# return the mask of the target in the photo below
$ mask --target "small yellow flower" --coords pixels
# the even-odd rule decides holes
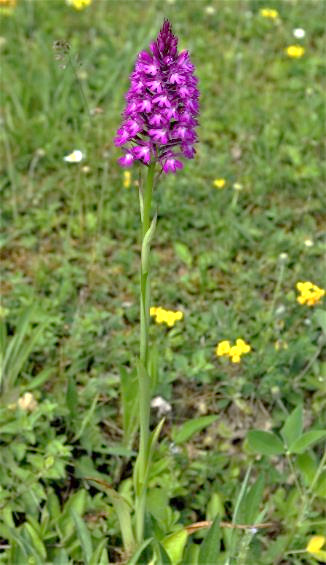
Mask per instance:
[[[251,346],[248,344],[242,339],[238,338],[236,341],[236,346],[240,349],[241,353],[249,353],[251,350]]]
[[[285,51],[288,57],[293,58],[300,58],[304,55],[305,51],[304,47],[303,47],[299,45],[291,45],[286,48]]]
[[[150,307],[150,315],[155,317],[155,323],[160,324],[165,323],[169,327],[174,326],[175,322],[183,318],[183,311],[178,311],[166,310],[161,307]]]
[[[226,340],[224,340],[219,343],[216,348],[216,354],[217,356],[221,356],[228,355],[230,351],[230,342]]]
[[[130,188],[131,184],[131,175],[130,171],[124,171],[123,176],[124,177],[123,184],[124,188]]]
[[[233,363],[239,363],[243,354],[248,354],[251,350],[251,346],[242,339],[238,338],[235,345],[231,346],[228,340],[221,341],[217,346],[215,352],[217,356],[228,356]]]
[[[233,189],[237,191],[239,191],[243,190],[243,185],[241,183],[235,182],[233,185]]]
[[[309,306],[313,306],[318,303],[325,294],[325,290],[315,285],[309,281],[304,282],[299,282],[295,285],[300,294],[297,298],[297,302],[298,302],[302,305],[306,304]]]
[[[306,550],[307,552],[312,553],[318,552],[323,546],[326,540],[325,536],[320,536],[316,535],[316,536],[311,537],[307,545]]]
[[[306,548],[306,551],[314,556],[317,560],[321,562],[326,563],[326,551],[321,549],[325,543],[326,541],[326,540],[325,536],[315,535],[317,536],[312,536],[309,541]]]
[[[279,15],[278,11],[274,9],[264,8],[260,10],[260,15],[265,18],[272,19],[277,19]]]
[[[66,0],[66,3],[74,8],[79,11],[84,9],[91,4],[92,0]]]
[[[16,0],[0,0],[0,14],[8,16],[12,14],[13,11],[16,6]]]
[[[222,189],[224,188],[226,184],[226,180],[223,178],[218,178],[214,180],[213,185],[218,189]]]
[[[241,359],[241,355],[242,353],[241,348],[235,345],[230,348],[229,357],[230,357],[232,362],[235,363],[239,363]]]

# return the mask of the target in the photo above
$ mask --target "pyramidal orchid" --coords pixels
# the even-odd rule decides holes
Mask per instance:
[[[195,129],[198,123],[197,118],[199,111],[199,92],[197,88],[197,79],[194,75],[194,68],[187,51],[177,52],[178,38],[173,34],[171,23],[165,20],[156,40],[151,43],[148,51],[141,51],[136,60],[135,67],[130,76],[130,87],[126,95],[126,105],[123,115],[122,125],[118,130],[114,141],[115,145],[123,147],[124,155],[118,160],[121,166],[127,167],[138,161],[146,165],[154,163],[159,163],[164,173],[175,172],[183,167],[182,158],[192,159],[195,154],[194,144],[198,141]]]
[[[140,208],[142,229],[141,240],[140,285],[140,351],[137,365],[138,387],[137,398],[132,398],[132,402],[138,404],[138,415],[132,434],[139,425],[139,445],[137,458],[133,471],[134,499],[134,510],[133,521],[135,528],[135,537],[123,511],[119,519],[126,549],[132,544],[141,547],[144,540],[148,482],[153,451],[163,424],[163,419],[153,432],[150,428],[151,395],[154,391],[154,383],[153,366],[151,362],[149,335],[151,298],[150,293],[150,248],[156,225],[156,215],[151,217],[153,192],[156,181],[162,172],[169,174],[183,168],[183,158],[190,159],[194,157],[197,138],[195,131],[199,109],[197,79],[187,51],[178,52],[177,47],[178,41],[172,30],[170,22],[165,20],[156,40],[151,43],[149,50],[140,52],[136,60],[135,68],[130,76],[131,85],[126,95],[126,105],[121,126],[118,130],[115,139],[115,144],[123,149],[123,155],[119,160],[120,166],[127,167],[137,162],[144,165],[139,185]],[[129,432],[126,426],[124,441],[128,446],[130,441]],[[124,413],[130,413],[130,404],[125,404]],[[122,391],[122,402],[126,395],[126,390]]]

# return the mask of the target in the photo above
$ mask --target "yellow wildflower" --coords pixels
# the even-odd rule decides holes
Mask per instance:
[[[235,363],[239,363],[241,359],[241,352],[242,354],[241,348],[235,345],[230,348],[229,357],[230,357],[232,362]]]
[[[16,0],[0,0],[0,14],[5,15],[11,15],[16,5]]]
[[[74,8],[79,11],[82,10],[91,4],[92,0],[66,0],[66,3]]]
[[[155,317],[155,323],[160,324],[165,323],[169,327],[174,326],[175,322],[183,318],[183,311],[178,311],[166,310],[161,307],[150,307],[150,315]]]
[[[311,537],[307,545],[306,550],[307,552],[312,553],[318,552],[322,547],[325,543],[326,539],[324,536],[320,536],[316,535],[316,536]]]
[[[241,351],[241,355],[243,353],[247,353],[251,351],[251,346],[244,341],[243,339],[239,338],[236,341],[236,345],[239,349]]]
[[[296,287],[300,294],[297,298],[297,300],[301,305],[306,304],[309,306],[313,306],[320,301],[325,294],[325,290],[315,285],[309,281],[304,282],[297,282]]]
[[[321,562],[326,563],[326,551],[321,549],[325,543],[326,541],[326,540],[325,536],[315,535],[317,536],[312,536],[309,541],[306,548],[306,551],[314,556],[317,560]]]
[[[213,185],[218,189],[222,189],[224,188],[226,184],[226,180],[223,178],[218,178],[214,180]]]
[[[304,47],[303,47],[300,45],[291,45],[286,48],[285,51],[288,57],[293,58],[300,58],[304,55],[305,51]]]
[[[124,171],[123,176],[124,177],[123,184],[124,188],[129,188],[131,185],[131,175],[130,171]]]
[[[226,340],[224,340],[219,343],[216,348],[216,354],[217,356],[221,356],[228,355],[230,351],[230,342]]]
[[[277,19],[279,15],[277,10],[276,9],[264,8],[260,10],[260,15],[265,18],[272,19]]]
[[[233,363],[239,363],[243,354],[248,354],[251,350],[251,346],[242,339],[238,338],[235,345],[231,346],[229,341],[225,340],[220,342],[217,346],[215,351],[217,356],[228,356]]]

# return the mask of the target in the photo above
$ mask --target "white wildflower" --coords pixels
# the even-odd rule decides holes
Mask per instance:
[[[306,33],[304,29],[302,28],[297,28],[293,30],[293,36],[298,39],[303,39],[305,37]]]
[[[82,151],[78,150],[75,149],[75,150],[66,156],[64,157],[64,161],[68,162],[69,163],[78,163],[82,161],[84,157]]]
[[[19,407],[20,408],[25,411],[32,411],[36,408],[37,404],[37,402],[32,393],[28,392],[25,392],[23,396],[19,398],[18,403],[17,403]]]
[[[156,408],[158,413],[158,417],[160,417],[171,412],[172,408],[170,404],[162,397],[158,396],[153,398],[151,402],[151,406],[152,408]]]

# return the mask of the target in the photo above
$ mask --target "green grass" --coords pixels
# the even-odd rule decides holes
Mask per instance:
[[[1,397],[0,422],[3,427],[0,505],[2,509],[0,562],[18,564],[22,554],[42,563],[84,563],[84,558],[74,522],[69,522],[67,504],[73,505],[92,533],[93,547],[105,537],[111,562],[118,562],[119,530],[108,499],[82,478],[99,473],[127,495],[130,489],[130,461],[135,455],[123,445],[119,402],[119,368],[135,368],[139,344],[139,219],[136,168],[130,189],[123,188],[123,173],[116,163],[119,153],[112,140],[119,124],[130,73],[137,53],[155,36],[164,17],[170,17],[182,48],[189,48],[200,81],[201,113],[197,156],[177,175],[164,176],[154,197],[159,217],[153,248],[152,304],[184,311],[184,319],[169,330],[153,324],[150,332],[159,355],[157,393],[172,403],[151,484],[165,487],[173,516],[163,518],[172,532],[176,520],[185,525],[214,515],[217,497],[223,507],[222,519],[231,522],[239,490],[249,464],[253,463],[252,478],[265,475],[264,519],[277,525],[255,536],[248,563],[316,563],[308,554],[285,553],[304,548],[310,535],[325,533],[325,473],[302,524],[297,524],[300,501],[294,478],[282,457],[273,461],[253,454],[244,438],[251,428],[279,430],[288,415],[300,402],[305,406],[305,427],[326,428],[326,364],[322,349],[324,343],[316,309],[297,304],[295,284],[303,279],[325,288],[325,114],[324,92],[325,60],[325,2],[312,0],[262,3],[258,1],[97,1],[80,13],[58,0],[20,1],[11,16],[0,15],[2,86],[1,100],[2,206],[2,289],[8,338],[18,334],[25,305],[35,304],[28,332],[31,341],[42,319],[48,320],[17,380]],[[189,419],[218,413],[217,422],[174,451],[170,443],[174,428]],[[215,356],[216,343],[240,337],[251,343],[252,351],[237,366]],[[15,408],[20,395],[32,389],[39,406],[29,413]],[[298,42],[306,48],[302,59],[289,59],[283,49]],[[67,164],[62,158],[76,148],[87,155],[81,164]],[[279,10],[279,20],[263,19],[258,10],[267,6]],[[320,445],[306,453],[311,468],[323,456]],[[59,40],[70,43],[69,56],[52,45]],[[307,30],[304,40],[295,39],[291,31],[299,26]],[[299,480],[310,484],[298,461],[294,458]],[[215,178],[226,178],[226,187],[219,191],[212,185]],[[25,523],[37,532],[38,548]],[[207,5],[215,7],[213,15],[204,11]],[[233,188],[234,182],[243,185],[240,192]]]

